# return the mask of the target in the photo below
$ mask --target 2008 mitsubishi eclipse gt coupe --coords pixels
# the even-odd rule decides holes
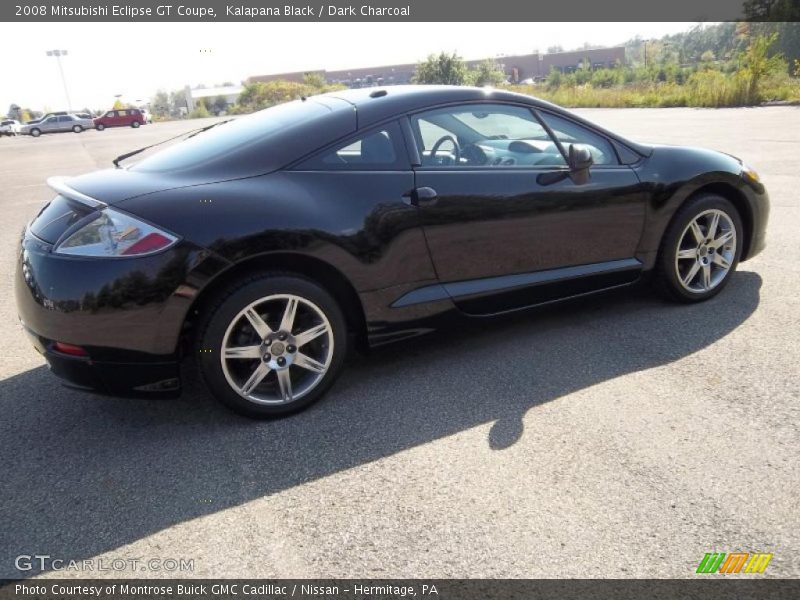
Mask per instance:
[[[681,302],[708,301],[723,289],[740,263],[763,249],[769,202],[758,175],[737,158],[705,149],[642,145],[605,130],[551,104],[511,92],[459,87],[400,86],[340,91],[283,104],[203,130],[126,168],[113,168],[69,179],[48,180],[56,194],[24,231],[18,258],[16,295],[21,321],[55,373],[77,387],[118,395],[175,395],[181,390],[179,362],[193,356],[211,393],[231,408],[250,417],[270,417],[297,410],[320,398],[336,379],[349,347],[382,344],[431,331],[448,318],[479,318],[631,284],[648,272],[664,293]]]

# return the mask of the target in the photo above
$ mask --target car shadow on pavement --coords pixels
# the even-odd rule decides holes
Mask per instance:
[[[632,290],[497,319],[423,337],[353,360],[325,399],[304,413],[280,420],[260,422],[240,418],[214,403],[195,380],[186,381],[187,391],[180,400],[131,400],[97,397],[64,388],[42,367],[0,381],[0,456],[0,578],[33,576],[39,569],[21,572],[13,566],[19,554],[45,554],[65,560],[79,560],[105,553],[169,527],[385,457],[482,424],[492,423],[487,443],[499,452],[524,436],[523,415],[540,405],[610,379],[684,359],[721,339],[748,319],[758,306],[762,278],[751,272],[738,272],[722,295],[699,305],[674,305],[663,302],[646,290]]]

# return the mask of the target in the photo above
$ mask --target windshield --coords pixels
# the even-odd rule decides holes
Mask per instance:
[[[198,166],[235,151],[240,151],[250,145],[262,142],[277,133],[289,127],[304,123],[329,113],[329,109],[318,103],[298,100],[266,109],[250,115],[238,118],[219,127],[215,127],[167,148],[143,160],[130,168],[135,171],[158,172],[187,169]]]

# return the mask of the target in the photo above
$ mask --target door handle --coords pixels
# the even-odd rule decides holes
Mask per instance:
[[[438,195],[435,189],[426,186],[413,189],[404,195],[404,199],[408,198],[408,203],[414,206],[433,206],[438,200]]]

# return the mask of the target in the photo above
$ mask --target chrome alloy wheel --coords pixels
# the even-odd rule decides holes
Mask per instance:
[[[333,356],[334,340],[330,323],[321,309],[310,301],[295,295],[280,294],[264,297],[250,304],[231,321],[222,339],[221,363],[223,372],[230,386],[241,396],[250,401],[261,404],[285,404],[300,399],[318,385],[328,371]]]
[[[711,209],[698,214],[686,227],[680,237],[675,258],[675,267],[677,276],[683,288],[692,293],[704,293],[714,288],[722,282],[730,270],[734,260],[736,249],[736,230],[732,220],[727,213],[718,209]]]

